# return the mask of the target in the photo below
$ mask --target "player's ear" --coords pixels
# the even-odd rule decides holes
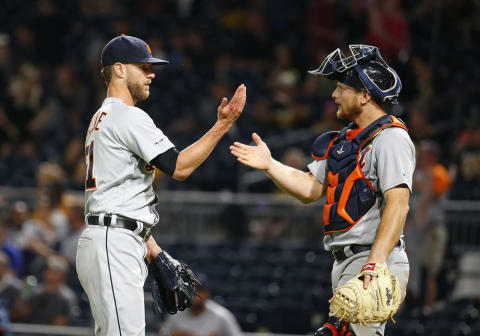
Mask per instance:
[[[115,76],[120,78],[124,78],[126,75],[126,65],[119,62],[118,62],[113,65],[113,71]]]
[[[366,105],[371,99],[371,95],[366,91],[362,90],[361,92],[361,96],[360,101],[362,105]]]

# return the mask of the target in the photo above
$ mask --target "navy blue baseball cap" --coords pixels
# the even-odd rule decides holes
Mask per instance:
[[[144,41],[138,38],[122,34],[122,35],[114,38],[106,44],[102,51],[101,58],[102,66],[112,65],[118,62],[126,64],[129,63],[146,63],[158,65],[161,65],[169,63],[168,61],[153,57],[149,45]]]

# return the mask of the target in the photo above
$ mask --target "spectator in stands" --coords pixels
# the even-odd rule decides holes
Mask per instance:
[[[5,308],[8,312],[12,309],[20,290],[20,283],[19,279],[15,275],[14,270],[10,267],[10,263],[8,255],[2,251],[0,251],[0,307]]]
[[[337,118],[336,114],[338,107],[333,101],[329,100],[324,102],[321,106],[321,118],[320,118],[314,122],[314,127],[317,133],[320,134],[332,129],[341,129],[345,126],[343,122]]]
[[[161,75],[153,88],[162,95],[146,103],[146,110],[161,111],[163,126],[180,116],[187,119],[198,111],[199,101],[219,75],[227,82],[241,80],[251,85],[251,103],[260,97],[268,103],[286,96],[290,101],[279,108],[268,106],[269,110],[282,113],[264,113],[265,103],[258,105],[262,116],[248,120],[256,125],[243,125],[239,128],[240,138],[244,129],[265,129],[270,133],[275,126],[287,131],[293,128],[312,128],[308,122],[331,92],[331,88],[321,88],[321,84],[302,75],[304,71],[296,63],[309,57],[312,65],[325,57],[325,45],[306,42],[322,41],[328,44],[337,41],[359,42],[378,39],[397,56],[399,49],[407,49],[411,40],[411,59],[418,57],[424,59],[434,77],[454,80],[435,80],[435,99],[438,103],[443,96],[446,101],[457,94],[457,89],[476,85],[468,74],[477,71],[476,53],[469,47],[478,32],[475,20],[478,6],[470,6],[466,3],[432,1],[364,0],[340,1],[264,1],[242,2],[230,1],[220,4],[219,0],[173,3],[129,2],[116,4],[91,1],[67,2],[43,0],[30,7],[20,6],[18,2],[7,0],[0,23],[0,81],[6,89],[0,96],[0,185],[35,186],[33,167],[46,160],[55,160],[63,165],[63,158],[72,154],[65,150],[70,139],[88,126],[90,110],[104,98],[103,83],[95,74],[99,72],[97,60],[99,51],[107,38],[121,33],[144,34],[144,28],[162,18],[161,25],[152,33],[153,48],[162,49],[173,65],[162,83]],[[278,89],[272,90],[268,82],[271,77],[280,77],[279,83],[296,80],[295,87],[305,87],[303,94],[291,96]],[[451,66],[437,55],[448,55],[452,45],[456,52],[454,57],[463,67]],[[202,188],[203,174],[208,174],[208,168],[191,180],[185,188]],[[79,183],[81,169],[73,169],[74,165],[68,157],[65,163],[70,177],[73,171]],[[191,143],[198,126],[192,125],[182,142]],[[416,79],[402,76],[404,88],[412,88]],[[221,156],[210,163],[218,171],[224,167]],[[432,126],[441,117],[436,112],[431,119],[424,116]],[[433,98],[427,97],[425,104],[436,111]],[[460,117],[454,113],[443,116],[450,121]],[[418,97],[404,98],[405,107]],[[229,183],[228,189],[237,189],[237,183]],[[454,106],[448,109],[457,108],[463,100],[456,100]],[[369,27],[366,27],[365,16],[370,16]],[[414,67],[416,62],[407,62],[405,66]],[[279,72],[278,64],[288,66]],[[456,78],[467,82],[459,86]],[[341,27],[337,25],[339,17],[343,22]],[[131,14],[126,21],[124,13]],[[232,181],[238,175],[232,172]],[[221,188],[219,183],[211,189]],[[417,96],[426,96],[418,91]]]
[[[37,127],[32,124],[32,120],[39,114],[43,106],[45,95],[45,88],[42,84],[40,71],[37,65],[26,63],[21,63],[16,73],[11,76],[8,88],[8,92],[12,102],[11,110],[7,111],[7,116],[17,127],[22,139],[29,138],[31,139],[32,135],[36,131]]]
[[[235,47],[236,45],[235,54],[241,55],[247,67],[259,70],[267,66],[266,60],[271,56],[271,48],[269,36],[270,32],[266,20],[264,13],[251,9],[246,9],[244,13],[244,26],[236,40]]]
[[[223,208],[219,214],[218,219],[221,227],[225,228],[226,239],[232,242],[238,242],[242,241],[248,237],[248,224],[245,207],[237,204],[229,204]]]
[[[452,165],[452,169],[455,175],[455,183],[450,194],[450,198],[454,199],[475,200],[480,200],[480,119],[475,120],[471,120],[468,127],[461,131],[456,141],[453,149],[454,161]]]
[[[24,60],[31,63],[35,62],[35,54],[36,50],[35,45],[36,43],[35,38],[35,34],[31,27],[27,24],[23,22],[19,22],[19,24],[14,28],[13,39],[15,42],[15,46],[12,50],[14,58],[18,60]]]
[[[322,1],[309,1],[306,19],[308,24],[306,25],[307,29],[308,43],[309,48],[308,52],[310,57],[314,60],[321,59],[323,60],[324,56],[323,54],[324,50],[331,50],[342,44],[344,40],[342,35],[342,31],[339,29],[336,15],[337,5],[338,2],[334,0],[326,0]]]
[[[0,335],[5,336],[11,336],[10,329],[10,314],[16,301],[20,291],[20,281],[15,276],[15,272],[10,268],[9,261],[9,257],[2,251],[0,251]]]
[[[252,102],[247,103],[252,107],[245,112],[248,117],[247,121],[251,121],[250,125],[247,125],[247,127],[254,125],[264,134],[273,134],[276,126],[272,109],[272,102],[268,99],[260,97]],[[246,122],[242,119],[243,124]]]
[[[0,246],[1,252],[5,254],[8,258],[7,262],[8,268],[12,270],[17,277],[19,277],[22,275],[24,268],[24,262],[22,252],[11,239],[9,233],[9,229],[7,225],[7,220],[0,216]],[[13,209],[20,208],[26,208],[26,205],[22,202],[16,202]],[[19,214],[21,217],[21,211],[16,210],[12,210],[10,214]]]
[[[307,158],[303,151],[302,152],[301,148],[295,147],[291,147],[287,148],[281,159],[281,162],[291,167],[302,170],[307,168]]]
[[[430,139],[433,135],[434,129],[423,110],[421,110],[419,105],[415,104],[412,106],[410,106],[408,113],[408,122],[409,132],[414,142],[418,142],[422,140]]]
[[[84,142],[82,137],[78,136],[70,139],[65,148],[63,158],[64,156],[63,166],[68,177],[66,188],[70,189],[79,190],[84,190],[85,186],[85,173]]]
[[[419,57],[414,57],[412,60],[412,66],[415,74],[416,82],[416,86],[418,90],[418,94],[415,100],[415,104],[418,108],[418,112],[422,112],[427,118],[431,109],[431,103],[435,98],[435,87],[433,81],[432,65],[427,62]]]
[[[268,86],[273,89],[280,88],[280,89],[291,86],[297,84],[300,78],[300,72],[295,66],[293,62],[293,53],[291,49],[288,45],[284,44],[278,44],[274,46],[273,55],[272,71],[268,80]]]
[[[11,69],[12,62],[11,61],[12,56],[11,53],[10,40],[11,40],[9,35],[4,33],[0,33],[0,83],[2,87],[6,87],[7,82],[7,78]],[[3,91],[0,95],[3,99],[4,93]]]
[[[52,162],[44,162],[39,167],[37,171],[37,186],[36,190],[37,196],[33,216],[38,222],[41,229],[49,239],[47,242],[51,247],[55,247],[66,235],[68,231],[68,219],[65,209],[63,205],[64,187],[66,179],[66,175],[64,170],[59,164]]]
[[[345,25],[341,25],[344,30],[344,39],[346,44],[356,43],[363,40],[367,26],[367,10],[368,2],[363,0],[352,0],[341,3],[336,1],[336,5],[340,5],[340,13],[336,15],[342,18],[342,22],[348,22],[351,24]]]
[[[75,265],[76,253],[78,240],[81,233],[85,227],[84,207],[79,205],[74,205],[69,208],[68,212],[69,226],[69,230],[65,238],[61,240],[59,249],[62,255],[69,261],[70,265]]]
[[[8,93],[2,90],[0,94],[0,142],[4,144],[6,140],[14,141],[18,139],[20,135],[18,127],[11,119],[10,107]],[[8,34],[0,33],[0,86],[4,88],[8,87],[10,74],[12,70],[12,58],[11,39]]]
[[[266,244],[270,244],[275,243],[281,240],[285,235],[286,228],[289,226],[290,222],[287,218],[272,215],[272,209],[265,209],[262,210],[269,213],[262,215],[257,218],[252,219],[248,224],[249,233],[251,242],[256,243]]]
[[[51,65],[59,63],[66,57],[66,53],[54,53],[50,51],[53,49],[57,49],[62,50],[66,49],[66,41],[69,31],[70,33],[69,25],[73,22],[69,21],[68,12],[61,13],[61,6],[57,1],[49,0],[41,0],[34,3],[31,9],[34,9],[33,17],[31,21],[32,26],[35,32],[36,40],[36,59],[41,63],[47,65]]]
[[[52,254],[55,240],[54,231],[48,228],[42,218],[37,214],[32,214],[27,205],[21,201],[17,201],[11,209],[7,218],[7,225],[9,230],[8,234],[8,238],[21,253],[24,262],[23,269],[20,274],[32,274],[39,275],[40,270],[45,258]],[[11,265],[17,270],[19,267],[16,263]]]
[[[197,290],[197,294],[194,303],[190,309],[168,317],[166,321],[166,327],[173,336],[238,336],[242,334],[239,326],[235,318],[231,312],[224,307],[213,301],[210,298],[211,293],[208,287],[207,278],[202,273],[199,277],[201,283]]]
[[[440,151],[439,145],[431,141],[421,141],[418,147],[417,167],[414,176],[413,218],[411,223],[414,227],[409,230],[407,246],[410,252],[411,274],[413,294],[420,293],[419,288],[422,282],[420,280],[421,270],[424,269],[426,275],[423,280],[426,289],[423,302],[426,314],[431,311],[438,299],[437,278],[443,265],[447,241],[447,232],[442,201],[448,192],[451,182],[447,169],[438,162]]]
[[[405,13],[404,13],[398,0],[376,0],[371,2],[371,6],[367,12],[369,16],[366,38],[367,43],[373,45],[378,46],[383,56],[394,61],[399,58],[401,51],[408,56],[410,45],[410,40],[408,28],[408,22]]]
[[[14,309],[16,319],[24,322],[38,324],[67,325],[75,324],[75,318],[79,315],[78,300],[76,294],[65,284],[66,276],[69,268],[68,263],[63,257],[57,255],[53,255],[47,258],[46,266],[43,273],[43,281],[33,289],[33,294],[29,297],[22,297],[17,301]]]
[[[35,191],[35,202],[34,209],[31,213],[24,202],[18,201],[12,208],[7,218],[7,222],[9,239],[22,251],[25,264],[25,272],[32,274],[39,275],[42,266],[45,261],[44,259],[53,254],[59,243],[66,236],[68,229],[68,219],[61,203],[63,195],[63,188],[62,184],[58,182],[59,173],[64,171],[58,165],[49,163],[43,163],[39,168],[37,174],[37,188]]]

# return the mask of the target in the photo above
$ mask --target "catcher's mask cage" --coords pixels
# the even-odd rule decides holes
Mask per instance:
[[[348,45],[352,56],[347,56],[338,48],[327,56],[318,69],[309,72],[310,74],[323,76],[328,79],[338,81],[360,90],[365,90],[373,97],[383,102],[394,104],[398,104],[398,97],[402,88],[402,84],[400,79],[396,72],[383,60],[379,51],[378,47],[359,44]],[[389,87],[380,87],[379,85],[387,83]]]

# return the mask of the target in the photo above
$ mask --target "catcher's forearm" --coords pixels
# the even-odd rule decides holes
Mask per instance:
[[[265,172],[275,183],[279,187],[294,197],[305,203],[309,203],[318,200],[323,195],[324,187],[311,173],[302,171],[283,164],[273,158],[269,168]]]
[[[401,237],[405,223],[406,218],[409,208],[408,203],[410,192],[407,187],[397,187],[391,189],[384,193],[386,205],[383,211],[378,231],[367,263],[385,263],[388,256]]]

